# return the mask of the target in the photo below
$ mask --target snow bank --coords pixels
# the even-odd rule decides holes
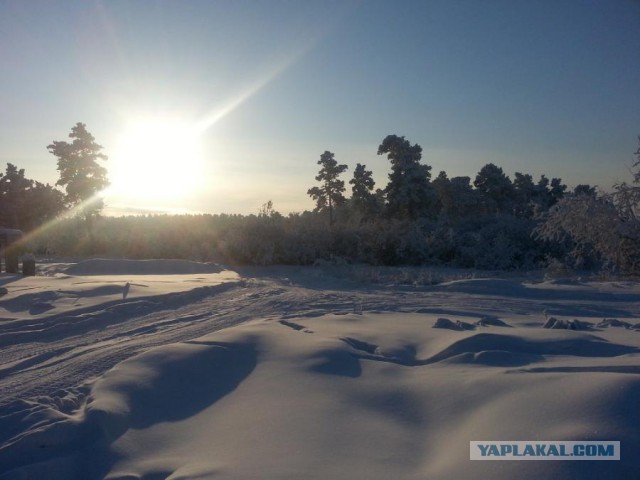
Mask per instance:
[[[0,297],[0,337],[3,332],[2,325],[16,320],[28,320],[46,317],[56,321],[76,317],[80,314],[111,310],[111,315],[127,310],[154,307],[153,302],[171,302],[177,294],[239,282],[239,276],[234,272],[223,269],[218,265],[177,260],[111,260],[93,259],[65,266],[62,270],[47,276],[28,277],[3,275],[0,279],[5,281],[4,292]]]

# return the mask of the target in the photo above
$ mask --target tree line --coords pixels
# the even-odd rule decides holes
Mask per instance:
[[[321,168],[316,180],[322,185],[313,187],[307,191],[316,203],[315,212],[325,211],[330,225],[334,225],[336,210],[345,207],[364,222],[380,218],[391,218],[415,221],[422,219],[454,223],[470,216],[508,214],[523,218],[534,218],[557,203],[567,193],[567,186],[558,178],[549,179],[543,174],[536,183],[531,175],[517,172],[513,181],[503,172],[502,168],[490,163],[481,168],[472,184],[470,176],[448,177],[444,170],[432,181],[431,166],[421,163],[422,148],[397,135],[388,135],[378,147],[378,155],[386,154],[390,164],[389,182],[384,189],[376,189],[372,171],[366,169],[366,165],[357,164],[351,181],[351,198],[345,198],[346,184],[338,177],[348,169],[347,165],[338,164],[332,151],[325,151],[318,162]],[[595,187],[580,184],[573,193],[589,192],[595,193]]]
[[[358,162],[349,181],[351,196],[346,196],[347,187],[341,177],[348,169],[347,164],[339,164],[332,152],[324,151],[317,163],[321,168],[315,180],[320,183],[307,191],[315,203],[314,213],[327,228],[316,258],[390,265],[405,264],[435,264],[487,269],[527,269],[545,267],[580,270],[585,269],[636,275],[640,272],[640,147],[635,153],[636,161],[631,167],[632,181],[614,184],[611,193],[600,192],[595,186],[581,184],[571,190],[559,179],[542,175],[536,181],[531,174],[516,172],[512,179],[493,163],[483,166],[473,179],[467,176],[449,177],[443,170],[433,179],[431,166],[422,162],[422,148],[401,136],[389,135],[382,140],[376,153],[386,156],[390,163],[388,182],[384,188],[376,188],[372,171]],[[269,249],[267,257],[261,257],[260,250],[247,245],[248,250],[254,252],[253,260],[279,258],[277,245]],[[285,222],[274,214],[275,219],[263,219],[263,224]]]
[[[640,149],[636,150],[637,161],[632,167],[632,180],[613,185],[613,193],[605,194],[590,185],[579,185],[570,191],[561,179],[516,172],[513,179],[492,162],[482,167],[474,178],[467,176],[450,177],[443,171],[433,178],[431,166],[422,161],[422,147],[398,135],[387,135],[378,147],[377,154],[386,156],[391,166],[386,186],[377,189],[371,170],[358,162],[348,183],[343,178],[348,169],[328,150],[320,155],[316,184],[306,191],[315,204],[314,210],[282,216],[269,201],[254,215],[153,215],[115,218],[99,216],[103,205],[99,193],[108,185],[107,170],[99,163],[108,159],[84,124],[76,123],[69,136],[73,141],[54,142],[46,148],[57,158],[60,177],[56,185],[66,191],[25,178],[24,171],[9,163],[5,174],[0,174],[0,220],[2,226],[31,230],[67,212],[42,234],[32,236],[25,247],[39,254],[123,256],[133,258],[184,258],[242,264],[311,264],[318,261],[383,265],[445,265],[483,269],[527,269],[551,266],[574,269],[600,269],[635,275],[640,268]]]

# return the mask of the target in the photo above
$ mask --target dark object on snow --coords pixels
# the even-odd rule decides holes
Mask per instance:
[[[499,319],[495,317],[489,316],[485,316],[478,321],[477,320],[476,325],[481,326],[495,326],[506,327],[510,327],[512,326]]]
[[[23,234],[21,230],[4,228],[0,228],[0,247],[5,258],[6,266],[6,273],[18,273],[19,269],[19,256],[14,244],[18,242],[22,238]]]
[[[467,330],[471,330],[475,329],[475,325],[458,320],[458,321],[454,322],[447,318],[438,318],[432,328],[439,328],[455,330],[460,331]]]
[[[603,319],[603,321],[597,324],[597,327],[600,328],[615,327],[632,328],[632,325],[630,323],[616,319]]]
[[[591,324],[587,322],[583,322],[576,319],[571,320],[557,319],[551,316],[543,326],[543,328],[552,329],[584,330],[588,330],[591,326]]]
[[[30,255],[23,257],[22,266],[22,272],[24,276],[36,276],[36,262],[34,257]]]
[[[6,271],[8,273],[19,273],[19,256],[14,252],[10,250],[5,251]]]

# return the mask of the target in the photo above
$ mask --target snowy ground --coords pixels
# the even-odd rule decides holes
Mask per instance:
[[[0,479],[329,479],[640,478],[640,329],[640,284],[629,282],[534,281],[515,278],[464,278],[428,286],[361,282],[345,277],[344,271],[324,268],[286,268],[223,270],[216,266],[179,261],[146,262],[93,260],[72,264],[46,264],[37,278],[0,275],[0,347]],[[469,442],[473,440],[620,440],[621,461],[469,461]],[[556,319],[558,325],[578,319],[580,330],[542,328]]]

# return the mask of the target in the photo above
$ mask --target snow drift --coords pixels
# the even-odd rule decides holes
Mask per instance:
[[[145,349],[118,362],[77,390],[65,389],[67,401],[19,400],[0,408],[0,427],[7,432],[0,447],[0,480],[29,478],[136,479],[358,478],[385,479],[636,478],[639,470],[640,422],[640,332],[635,330],[639,290],[635,285],[577,284],[563,297],[561,287],[550,283],[536,285],[489,280],[484,284],[424,288],[409,292],[355,288],[330,291],[292,285],[290,279],[269,277],[212,297],[210,316],[230,302],[240,310],[228,310],[229,317],[245,309],[253,313],[240,325]],[[544,461],[530,462],[470,462],[469,442],[473,440],[620,440],[622,459],[617,462]],[[562,311],[590,323],[589,330],[545,329],[547,311],[560,319]],[[626,319],[599,324],[602,310]],[[473,328],[433,328],[438,322],[442,325],[469,325]],[[541,292],[554,291],[547,301]]]

